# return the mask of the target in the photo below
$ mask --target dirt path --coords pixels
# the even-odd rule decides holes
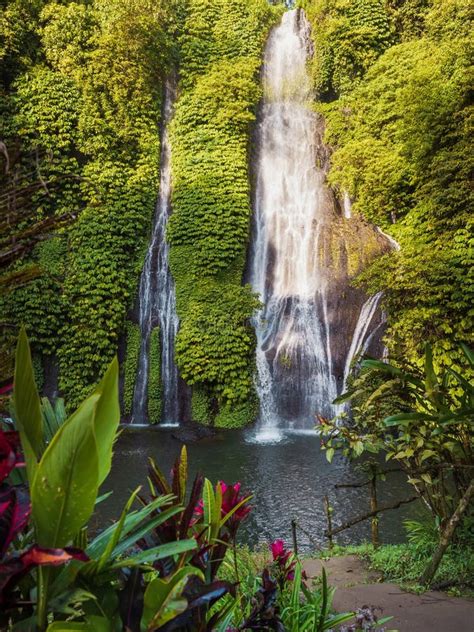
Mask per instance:
[[[309,577],[316,577],[320,575],[322,566],[326,568],[329,584],[337,588],[333,604],[336,611],[341,612],[354,610],[365,605],[379,608],[377,615],[395,617],[386,625],[390,629],[396,629],[402,632],[474,632],[474,601],[448,596],[444,593],[431,591],[421,595],[416,595],[402,591],[396,584],[378,583],[379,574],[368,570],[364,562],[355,556],[342,556],[323,561],[313,559],[305,561],[303,565]]]

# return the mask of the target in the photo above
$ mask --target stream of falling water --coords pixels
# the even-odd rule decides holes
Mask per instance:
[[[354,360],[364,354],[368,347],[373,337],[385,323],[385,318],[383,314],[378,324],[370,331],[380,301],[382,297],[382,292],[379,292],[368,298],[362,307],[360,314],[354,333],[344,369],[343,384],[343,391],[346,389],[347,382]]]
[[[152,236],[141,275],[139,293],[139,321],[141,333],[141,343],[139,355],[138,369],[133,402],[132,423],[142,424],[148,421],[148,397],[149,387],[160,389],[160,384],[149,384],[150,354],[158,354],[160,350],[156,348],[150,348],[151,334],[154,328],[159,327],[161,356],[161,390],[162,408],[161,421],[165,423],[175,423],[179,420],[178,373],[174,358],[175,348],[175,339],[179,324],[176,308],[175,286],[168,264],[169,247],[165,235],[167,222],[171,211],[171,150],[168,132],[168,124],[172,116],[176,90],[174,80],[169,80],[166,85],[164,97],[163,128],[161,151],[159,195],[156,208]]]
[[[265,51],[263,74],[264,96],[257,133],[257,151],[253,239],[251,255],[250,278],[253,289],[259,293],[264,306],[254,319],[257,338],[257,384],[261,405],[261,433],[271,433],[286,420],[287,424],[303,427],[313,420],[315,412],[329,416],[335,411],[331,403],[338,393],[332,370],[327,299],[327,276],[319,254],[324,225],[328,220],[327,206],[330,202],[323,169],[317,166],[321,161],[317,143],[319,118],[308,106],[313,94],[305,63],[311,53],[309,25],[302,10],[292,10],[284,14],[281,24],[271,32]]]
[[[369,298],[361,307],[360,298],[352,304],[331,268],[330,236],[334,227],[344,218],[351,221],[351,200],[346,193],[337,216],[334,193],[326,185],[328,154],[323,142],[324,121],[309,107],[314,98],[306,63],[312,54],[310,27],[303,10],[286,11],[280,24],[271,33],[266,46],[263,70],[264,97],[259,116],[255,168],[253,233],[250,255],[249,276],[253,289],[260,295],[263,307],[254,318],[257,341],[257,386],[261,407],[257,438],[261,440],[277,440],[283,430],[313,427],[316,414],[330,418],[341,411],[331,403],[345,384],[352,361],[361,350],[367,350],[374,333],[382,327],[375,317],[380,299],[380,294]],[[351,340],[338,329],[334,312],[336,296],[343,296],[352,318],[359,313]],[[334,357],[346,357],[342,368],[336,369]]]

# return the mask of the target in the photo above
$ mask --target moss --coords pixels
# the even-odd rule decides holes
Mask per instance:
[[[215,418],[214,423],[215,427],[229,429],[240,428],[254,422],[257,418],[259,407],[258,400],[255,394],[253,392],[249,399],[240,405],[228,405],[221,407],[221,408]]]
[[[136,324],[128,320],[127,325],[126,358],[123,367],[124,379],[123,398],[125,415],[129,415],[132,413],[133,399],[135,385],[137,373],[140,347],[140,327]]]
[[[191,403],[191,416],[193,421],[202,425],[211,425],[212,414],[211,409],[211,398],[209,394],[202,385],[198,385],[193,388]]]
[[[161,421],[162,413],[162,398],[161,375],[161,346],[160,342],[159,327],[152,330],[150,338],[149,361],[148,394],[148,419],[150,424],[156,424]]]

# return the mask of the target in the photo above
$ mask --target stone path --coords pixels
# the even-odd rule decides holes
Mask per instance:
[[[325,567],[330,585],[337,588],[333,604],[336,611],[341,612],[354,610],[365,605],[378,608],[377,615],[394,617],[387,625],[387,629],[395,629],[401,632],[474,632],[474,601],[466,599],[450,597],[444,593],[432,591],[419,596],[402,591],[396,584],[376,583],[381,575],[368,570],[364,562],[356,556],[341,556],[326,560],[310,559],[305,561],[303,566],[309,577],[320,577],[322,566]]]

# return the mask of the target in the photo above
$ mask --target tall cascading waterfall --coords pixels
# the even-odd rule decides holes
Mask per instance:
[[[160,384],[149,385],[150,353],[159,353],[159,349],[150,349],[151,333],[155,327],[159,327],[161,358],[161,377],[162,423],[177,423],[180,417],[179,395],[179,375],[175,360],[175,340],[179,324],[176,308],[175,286],[169,267],[169,246],[166,240],[166,227],[171,211],[171,149],[168,131],[168,125],[172,116],[176,89],[174,80],[169,80],[165,85],[160,171],[160,185],[151,238],[140,280],[139,297],[139,319],[141,338],[137,376],[134,393],[132,417],[132,423],[144,423],[148,421],[148,387],[160,388]]]
[[[316,142],[318,118],[308,107],[312,92],[306,65],[311,45],[309,26],[302,11],[292,10],[284,14],[281,24],[270,35],[266,48],[263,72],[264,96],[257,133],[257,159],[254,204],[254,226],[250,275],[252,287],[260,296],[264,306],[256,318],[258,386],[260,396],[262,424],[273,427],[276,418],[285,418],[298,425],[307,423],[309,414],[316,411],[329,416],[333,411],[331,403],[338,393],[332,369],[327,302],[327,275],[319,254],[318,243],[323,236],[323,227],[327,219],[327,207],[331,202],[324,184],[325,172],[317,166],[319,156]]]
[[[323,143],[324,121],[309,107],[314,98],[306,64],[313,51],[309,24],[302,9],[285,12],[279,26],[272,30],[266,46],[263,69],[264,96],[258,119],[254,168],[254,212],[249,264],[249,281],[264,305],[254,319],[257,341],[257,388],[261,406],[259,436],[271,438],[283,427],[313,427],[316,414],[331,417],[338,411],[332,403],[344,381],[344,365],[350,354],[350,336],[354,330],[356,352],[370,334],[379,297],[370,299],[369,314],[360,314],[360,325],[356,325],[360,308],[366,299],[360,292],[352,305],[350,294],[335,277],[331,262],[331,245],[335,229],[351,217],[349,197],[342,204],[326,184],[329,154]],[[343,337],[338,330],[345,311],[349,311],[352,330]],[[340,302],[346,302],[341,312]]]

